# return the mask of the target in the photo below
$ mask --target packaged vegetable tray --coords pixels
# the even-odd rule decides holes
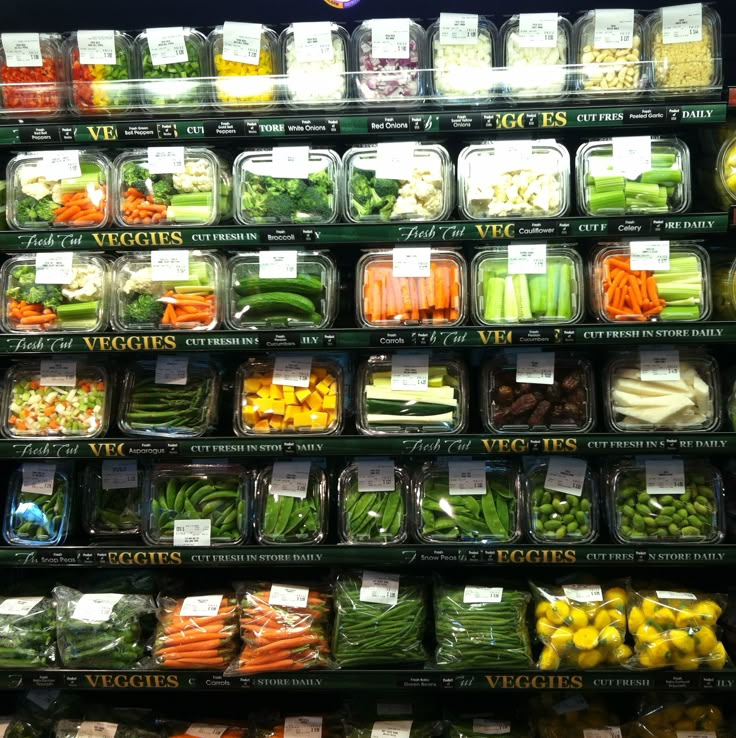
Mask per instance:
[[[585,738],[585,730],[618,730],[621,723],[619,716],[610,701],[601,696],[594,697],[589,694],[584,695],[578,694],[568,696],[564,693],[550,693],[538,695],[531,705],[532,721],[536,726],[540,738]]]
[[[110,310],[110,273],[109,262],[101,256],[77,252],[69,255],[40,253],[15,256],[5,261],[0,272],[0,289],[5,296],[5,308],[1,318],[3,330],[9,333],[94,333],[107,328]]]
[[[141,531],[142,509],[142,499],[141,484],[143,475],[136,461],[128,462],[103,461],[88,464],[83,471],[81,484],[82,500],[82,527],[93,542],[124,537],[137,536]]]
[[[736,260],[730,251],[723,248],[710,252],[712,268],[711,284],[714,318],[721,320],[736,320]]]
[[[27,668],[44,669],[54,665],[56,658],[56,626],[53,600],[46,596],[28,596],[20,597],[13,596],[0,598],[0,635],[2,642],[0,649],[0,666],[4,669],[18,669]]]
[[[714,181],[717,196],[723,208],[728,208],[731,204],[736,203],[736,137],[730,136],[723,143],[718,153],[716,164]]]
[[[235,220],[243,225],[284,224],[329,224],[337,219],[339,208],[340,177],[341,165],[339,156],[331,149],[312,149],[306,146],[242,152],[236,159],[233,166],[235,178]]]
[[[111,218],[111,208],[108,195],[112,172],[110,160],[102,153],[92,150],[66,150],[17,154],[9,163],[7,169],[8,194],[7,199],[7,219],[10,230],[98,229],[105,226]],[[56,156],[64,159],[61,164],[56,161]],[[65,176],[68,171],[73,176]]]
[[[677,730],[686,731],[708,732],[715,738],[724,738],[729,732],[727,723],[722,710],[717,704],[713,704],[714,700],[697,693],[678,693],[674,692],[665,695],[648,693],[644,695],[637,711],[638,716],[628,724],[633,738],[663,738],[668,735],[676,734]]]
[[[162,262],[152,253],[123,254],[114,262],[112,271],[115,290],[112,296],[111,323],[116,331],[125,332],[156,331],[203,331],[216,329],[222,320],[223,310],[221,290],[224,266],[220,256],[210,252],[179,250],[171,253],[176,259],[171,263]]]

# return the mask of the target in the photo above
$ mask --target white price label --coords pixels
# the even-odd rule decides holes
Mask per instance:
[[[10,725],[10,721],[8,720],[0,720],[0,738],[4,738],[8,728]]]
[[[276,250],[272,251],[259,251],[259,279],[295,278],[298,276],[297,265],[297,258],[298,252],[294,250]]]
[[[359,601],[377,604],[395,605],[398,601],[400,575],[364,570],[362,576],[362,581],[359,596]]]
[[[222,603],[223,595],[203,595],[201,596],[192,596],[184,598],[180,610],[180,617],[210,617],[218,614]]]
[[[549,461],[543,488],[576,496],[578,497],[582,495],[587,468],[587,461],[580,459],[557,457],[552,456]]]
[[[209,547],[211,543],[211,519],[193,519],[191,520],[175,520],[174,524],[173,545],[184,547]]]
[[[662,8],[662,36],[664,44],[670,44],[690,42],[697,42],[702,40],[703,15],[703,3],[693,3]]]
[[[553,385],[554,381],[555,355],[551,352],[524,352],[517,354],[516,365],[516,382],[523,383]]]
[[[115,593],[103,593],[99,594],[83,594],[77,602],[71,616],[71,619],[94,623],[104,622],[108,621],[116,604],[122,599],[123,595]]]
[[[655,593],[657,598],[662,599],[671,599],[690,600],[692,601],[697,600],[697,596],[695,594],[687,592],[681,592],[665,590],[657,590]]]
[[[612,156],[616,167],[626,178],[635,179],[652,168],[651,141],[651,136],[612,137]]]
[[[717,733],[714,731],[704,731],[676,731],[676,738],[717,738]]]
[[[179,146],[172,146],[168,147],[147,147],[147,168],[150,174],[174,174],[183,172],[185,168],[185,147]]]
[[[473,719],[473,732],[476,733],[491,735],[504,735],[511,732],[511,725],[509,721],[503,721],[487,719]]]
[[[449,495],[474,495],[481,496],[486,494],[486,471],[485,462],[481,461],[465,460],[448,460],[448,471]]]
[[[146,34],[152,63],[155,66],[188,62],[188,56],[183,27],[164,27],[162,28],[150,28],[146,30]]]
[[[156,360],[155,377],[155,384],[164,385],[186,385],[188,381],[188,357],[184,356],[165,356],[159,355]]]
[[[391,361],[391,378],[390,387],[392,391],[424,391],[428,390],[429,372],[429,356],[425,354],[394,354]]]
[[[334,50],[332,38],[332,28],[330,22],[301,22],[293,24],[294,52],[298,63],[319,62],[334,62]]]
[[[186,734],[193,736],[196,738],[220,738],[228,729],[227,725],[209,724],[191,724],[186,731]]]
[[[273,606],[279,606],[297,608],[306,608],[308,604],[309,592],[309,587],[276,584],[272,584],[269,595],[269,604]]]
[[[376,703],[376,714],[379,716],[388,716],[409,715],[413,714],[413,708],[411,704],[407,703]]]
[[[306,180],[309,174],[310,146],[286,146],[272,148],[272,160],[271,173],[274,178],[281,178]]]
[[[8,67],[39,67],[43,66],[43,60],[40,43],[40,37],[38,33],[1,33],[0,37],[5,58],[5,62]]]
[[[395,278],[427,278],[431,276],[431,247],[395,247],[392,251],[392,276]]]
[[[77,382],[77,377],[76,370],[77,362],[73,359],[42,359],[40,363],[40,382],[42,386],[49,387],[74,387]]]
[[[584,738],[622,738],[621,728],[615,726],[606,726],[608,727],[597,729],[584,729],[583,734]]]
[[[399,141],[401,142],[381,142],[376,145],[374,163],[374,176],[379,179],[410,180],[413,176],[415,165],[415,153],[416,147],[414,142]]]
[[[630,266],[633,271],[669,271],[670,267],[670,241],[631,241],[629,246],[630,250]]]
[[[395,489],[395,466],[393,461],[389,460],[375,459],[366,459],[357,461],[358,488],[360,492],[369,492],[392,491]]]
[[[37,252],[35,258],[35,266],[36,272],[34,280],[36,284],[68,284],[72,282],[74,278],[73,258],[74,256],[73,252]]]
[[[284,738],[319,738],[322,734],[322,717],[316,716],[301,716],[297,717],[287,717],[284,721]]]
[[[37,604],[43,600],[43,597],[20,597],[16,598],[7,598],[0,602],[0,615],[11,615],[24,616],[28,614]]]
[[[106,490],[125,489],[138,489],[138,472],[137,461],[133,460],[106,460],[102,462],[101,477],[102,489]]]
[[[481,173],[478,178],[495,177],[502,173],[522,169],[535,168],[534,155],[533,144],[532,140],[523,140],[497,140],[493,146],[493,156],[489,165],[487,158],[483,157],[478,160]]]
[[[497,604],[502,602],[503,592],[503,587],[488,587],[468,585],[464,587],[463,600],[464,604],[487,603]]]
[[[29,462],[22,465],[22,477],[21,492],[45,495],[50,496],[53,494],[56,469],[56,464],[36,463]]]
[[[222,55],[225,60],[255,65],[259,63],[263,30],[262,24],[226,21],[223,25],[223,38]]]
[[[307,495],[311,466],[311,461],[277,461],[273,463],[269,494],[277,496],[285,496],[305,499]]]
[[[518,29],[519,45],[528,48],[553,48],[557,46],[559,17],[557,13],[519,13]]]
[[[151,266],[151,278],[153,282],[168,281],[185,281],[189,280],[190,274],[190,268],[189,251],[185,250],[157,250],[151,252],[150,256]]]
[[[594,11],[594,48],[601,49],[629,49],[633,47],[634,9],[602,9]]]
[[[272,378],[272,383],[276,385],[286,385],[295,387],[308,388],[310,383],[310,379],[312,364],[312,357],[307,355],[291,354],[278,354],[274,360],[274,366]]]
[[[680,381],[680,362],[679,351],[675,350],[640,350],[639,354],[640,358],[640,379],[643,381]]]
[[[371,738],[409,738],[411,732],[412,720],[393,720],[389,721],[377,721],[373,723],[371,734]]]
[[[479,28],[479,16],[475,14],[453,13],[440,13],[439,26],[439,43],[443,45],[458,45],[473,44],[477,43]]]
[[[407,17],[399,19],[376,19],[371,22],[371,59],[410,59],[410,21]]]
[[[546,274],[547,268],[547,255],[546,244],[511,244],[507,246],[507,263],[508,273],[512,275],[517,274]]]
[[[81,176],[81,168],[78,150],[56,150],[41,153],[41,161],[39,165],[44,177],[49,180],[60,180],[77,178]]]
[[[572,584],[574,585],[564,585],[562,587],[565,597],[576,602],[585,603],[594,603],[603,602],[603,595],[602,588],[598,585]]]
[[[114,738],[116,734],[118,726],[116,723],[83,721],[80,725],[75,738]]]
[[[80,64],[85,65],[116,65],[116,60],[115,33],[111,30],[99,30],[95,31],[79,30],[77,33],[77,40]]]
[[[556,714],[561,715],[588,709],[589,705],[586,699],[581,695],[574,695],[555,704],[552,709]]]
[[[685,492],[686,486],[684,463],[682,459],[645,459],[646,492],[650,495],[680,495]]]

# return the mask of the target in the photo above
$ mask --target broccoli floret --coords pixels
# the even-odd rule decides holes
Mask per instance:
[[[150,179],[150,173],[147,169],[133,162],[128,162],[123,165],[121,172],[121,177],[123,185],[126,189],[131,187],[142,193],[147,192],[146,180]]]
[[[373,186],[379,197],[383,198],[392,196],[397,197],[400,189],[399,181],[391,179],[380,179],[376,178],[373,182]]]
[[[152,192],[155,204],[169,205],[171,202],[171,197],[175,192],[173,185],[168,179],[161,179],[153,183]]]
[[[333,191],[333,185],[332,180],[326,168],[320,171],[312,173],[308,175],[308,180],[311,188],[315,188],[319,190],[324,194],[331,195]]]
[[[35,283],[35,278],[36,272],[35,267],[26,265],[15,267],[11,273],[11,279],[21,285],[31,285]]]
[[[298,200],[304,193],[307,189],[307,184],[304,180],[298,179],[289,179],[285,181],[285,192],[294,200]]]
[[[318,187],[309,187],[298,201],[296,211],[304,216],[298,219],[302,220],[327,219],[332,215],[331,199],[330,195],[325,193]]]
[[[389,221],[395,204],[397,199],[397,196],[389,196],[385,198],[383,206],[380,209],[379,214],[382,220]]]
[[[368,177],[361,172],[356,171],[352,174],[350,186],[353,200],[361,204],[366,204],[372,201],[375,193]]]
[[[139,294],[136,298],[126,305],[124,313],[126,320],[130,323],[157,323],[162,319],[165,309],[164,304],[158,301],[151,294]]]
[[[22,299],[29,303],[46,303],[47,290],[44,285],[33,285],[25,288],[22,293]]]
[[[291,220],[295,208],[291,198],[285,193],[276,192],[275,194],[269,194],[264,197],[263,207],[265,211],[265,216],[279,219],[280,220]]]
[[[21,223],[31,223],[42,222],[51,223],[54,219],[54,210],[60,206],[52,200],[51,196],[47,196],[39,200],[37,200],[32,197],[26,197],[20,200],[16,207],[16,218]]]

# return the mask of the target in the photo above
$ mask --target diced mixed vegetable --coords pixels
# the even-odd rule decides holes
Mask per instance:
[[[40,34],[39,43],[41,62],[39,66],[16,66],[8,63],[8,51],[0,45],[0,97],[1,107],[20,113],[54,114],[61,110],[63,102],[63,95],[61,59],[59,37],[54,34]]]

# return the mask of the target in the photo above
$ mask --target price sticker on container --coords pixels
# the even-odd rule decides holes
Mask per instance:
[[[225,21],[223,25],[223,36],[222,55],[225,60],[253,65],[259,64],[263,29],[262,24]]]
[[[576,459],[552,456],[549,461],[543,488],[579,497],[582,495],[587,469],[587,462],[582,459]]]
[[[398,142],[381,142],[376,145],[374,163],[374,176],[379,179],[410,180],[413,175],[415,164],[415,144],[411,142],[402,141]]]
[[[625,136],[625,137],[612,137],[612,157],[616,167],[627,179],[636,179],[644,172],[652,169],[651,136]]]
[[[558,13],[520,13],[518,24],[518,33],[519,45],[526,48],[552,48],[557,47],[559,18]]]
[[[393,491],[395,488],[395,466],[393,461],[388,459],[365,459],[357,461],[358,489],[362,492],[372,492]]]
[[[676,738],[717,738],[717,733],[714,731],[676,731]]]
[[[97,594],[83,594],[77,602],[71,616],[72,620],[78,620],[95,623],[104,622],[109,620],[115,606],[122,598],[123,594],[111,593],[99,593]]]
[[[307,607],[309,595],[309,588],[307,587],[290,585],[272,584],[269,595],[269,604],[273,606],[278,606],[299,608],[303,608]]]
[[[703,7],[702,3],[692,3],[662,8],[662,38],[664,44],[671,44],[702,41]]]
[[[392,720],[388,721],[377,721],[373,723],[371,734],[371,738],[409,738],[411,732],[412,720]]]
[[[106,490],[125,489],[134,489],[138,488],[138,470],[137,461],[133,460],[106,460],[102,461],[101,476],[102,489]]]
[[[489,587],[468,585],[464,587],[463,600],[464,604],[485,603],[493,603],[497,604],[502,602],[503,592],[503,587]]]
[[[439,43],[442,45],[460,45],[473,44],[477,43],[479,28],[479,16],[475,14],[453,13],[440,13],[439,26]]]
[[[640,350],[639,354],[640,360],[640,381],[679,381],[681,377],[680,374],[680,360],[679,351],[675,350]]]
[[[467,460],[449,460],[448,465],[449,495],[476,495],[481,496],[486,494],[486,469],[485,462],[481,461]]]
[[[507,267],[508,273],[512,275],[519,274],[546,274],[547,270],[547,249],[546,244],[511,244],[507,246]]]
[[[287,717],[284,721],[284,738],[319,738],[322,734],[322,717],[318,716],[299,716],[295,717]]]
[[[622,738],[621,728],[614,726],[608,726],[600,729],[583,729],[583,738]]]
[[[392,276],[395,278],[426,278],[431,276],[431,247],[419,247],[415,248],[407,247],[395,247],[392,251]]]
[[[362,576],[361,588],[359,595],[359,601],[377,604],[395,605],[398,601],[400,575],[364,570]]]
[[[541,384],[553,385],[554,381],[555,357],[554,353],[550,352],[522,352],[517,354],[516,363],[516,382],[520,383]]]
[[[188,358],[184,356],[158,356],[156,361],[155,374],[155,384],[162,385],[176,385],[183,386],[187,384],[188,380]]]
[[[82,30],[77,31],[77,40],[79,55],[79,60],[81,65],[116,65],[116,58],[115,32],[111,30],[96,30],[94,31]]]
[[[40,37],[38,33],[1,33],[0,37],[5,58],[5,64],[9,67],[39,67],[43,66],[43,60],[40,42]]]
[[[186,734],[198,738],[220,738],[228,730],[228,726],[224,725],[210,724],[192,724],[186,729]]]
[[[272,383],[275,385],[286,385],[296,387],[309,388],[312,363],[312,359],[309,355],[293,354],[278,354],[274,360],[274,367],[272,377]]]
[[[505,735],[511,733],[511,726],[510,722],[481,718],[473,719],[473,732],[488,735]],[[476,600],[476,602],[485,602],[489,600]],[[500,600],[492,600],[492,602],[500,602]],[[492,588],[492,591],[499,588]],[[470,602],[466,598],[465,602]],[[500,589],[501,593],[504,590]],[[468,588],[466,586],[466,593]]]
[[[185,250],[157,250],[151,252],[150,256],[151,270],[151,279],[155,282],[172,282],[185,281],[189,280],[190,274],[190,269],[189,252]]]
[[[6,733],[10,725],[10,721],[6,720],[2,720],[1,722],[0,720],[0,738],[5,738]]]
[[[694,594],[689,592],[675,591],[668,591],[657,590],[655,593],[658,599],[672,599],[689,600],[693,601],[697,600],[697,596]]]
[[[394,354],[391,361],[391,376],[390,385],[392,391],[416,391],[423,392],[428,389],[429,373],[429,356],[425,354],[402,354]]]
[[[305,499],[307,495],[311,466],[311,461],[275,461],[272,468],[271,482],[269,491],[271,495],[292,497],[300,499]]]
[[[334,63],[334,50],[332,36],[332,26],[330,22],[299,22],[292,25],[293,30],[294,52],[298,63],[319,62]]]
[[[222,603],[223,595],[204,595],[202,596],[192,596],[184,598],[181,606],[180,613],[181,617],[207,617],[214,616],[218,614]]]
[[[39,166],[43,175],[50,180],[57,180],[77,178],[81,176],[81,168],[78,150],[54,150],[41,153],[41,160]]]
[[[585,603],[596,603],[603,602],[603,595],[602,588],[598,585],[590,585],[582,584],[578,585],[573,584],[562,586],[565,597],[576,602]]]
[[[150,174],[174,174],[183,172],[185,168],[185,148],[181,146],[174,146],[170,147],[147,147],[147,167]]]
[[[485,178],[497,177],[501,174],[526,168],[540,170],[541,164],[544,160],[544,156],[540,154],[534,159],[534,143],[530,140],[497,140],[493,146],[493,155],[490,166],[485,156],[479,161],[480,167],[474,167],[473,176],[475,177],[476,170],[480,170],[478,178],[483,178],[483,169],[486,173]],[[541,142],[536,142],[538,146]]]
[[[670,241],[631,241],[629,245],[630,253],[630,266],[633,271],[669,271],[670,267]]]
[[[209,547],[211,544],[211,519],[192,519],[190,520],[174,520],[173,546],[185,547]]]
[[[42,359],[40,362],[40,382],[42,386],[51,387],[74,387],[77,382],[77,363],[75,359]]]
[[[297,269],[297,256],[298,252],[294,250],[264,250],[259,252],[259,278],[264,279],[295,278],[298,276]]]
[[[146,30],[146,36],[153,66],[181,63],[185,63],[189,61],[183,27],[164,27],[160,28],[150,28]]]
[[[73,259],[75,255],[71,252],[37,252],[35,256],[35,269],[36,271],[34,280],[36,284],[68,284],[72,282],[74,278]]]
[[[645,466],[646,490],[648,495],[680,495],[685,492],[686,486],[684,463],[682,459],[671,459],[645,459]]]
[[[34,463],[29,463],[22,464],[22,477],[21,492],[24,492],[49,496],[53,495],[56,470],[56,464]]]
[[[396,19],[374,19],[371,23],[371,42],[370,53],[372,59],[410,59],[410,31],[411,21],[407,18],[398,18]]]
[[[309,166],[310,156],[310,150],[308,146],[293,146],[291,147],[274,147],[272,150],[272,161],[271,172],[273,177],[280,178],[306,180],[310,172]]]
[[[76,734],[76,738],[115,738],[118,727],[118,723],[102,722],[82,721]]]
[[[634,9],[600,9],[594,11],[594,37],[593,46],[597,49],[629,49],[633,47]]]
[[[20,597],[16,598],[6,598],[0,602],[0,615],[7,615],[24,616],[28,614],[37,604],[43,600],[43,597]]]

